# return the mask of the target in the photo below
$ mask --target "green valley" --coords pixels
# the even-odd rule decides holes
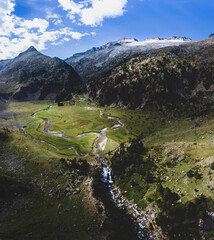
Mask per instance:
[[[180,239],[181,235],[176,235],[182,230],[182,239],[188,239],[187,233],[191,232],[192,236],[200,236],[196,222],[208,210],[212,208],[214,196],[213,191],[214,174],[213,165],[213,145],[214,117],[212,113],[194,119],[186,118],[169,119],[160,114],[151,112],[92,106],[79,96],[71,101],[65,102],[62,107],[54,104],[52,108],[48,109],[52,103],[48,101],[26,102],[9,102],[7,109],[1,113],[1,130],[0,135],[2,146],[1,151],[3,156],[1,179],[7,183],[9,189],[17,193],[16,204],[20,198],[24,202],[20,207],[26,209],[27,213],[21,214],[18,206],[15,214],[11,217],[6,210],[4,219],[0,220],[3,227],[1,234],[12,240],[12,235],[5,235],[7,231],[7,226],[14,227],[13,231],[17,232],[15,226],[21,228],[27,239],[28,233],[23,224],[29,213],[38,210],[40,215],[35,214],[29,227],[33,233],[40,225],[36,226],[35,222],[44,214],[44,220],[50,217],[49,230],[61,220],[65,229],[68,222],[72,222],[74,227],[68,230],[80,239],[86,239],[84,227],[91,229],[90,222],[83,222],[88,218],[94,219],[93,230],[87,239],[95,239],[94,234],[98,236],[111,235],[109,226],[100,229],[99,225],[106,221],[106,214],[101,201],[93,197],[93,171],[97,171],[100,163],[95,159],[93,149],[96,144],[97,135],[92,133],[99,133],[105,128],[110,129],[116,125],[118,120],[124,125],[118,129],[116,128],[106,133],[108,139],[104,150],[111,164],[116,185],[121,189],[123,197],[136,204],[155,226],[160,225],[165,232],[158,232],[163,239],[167,231],[173,239]],[[180,216],[176,210],[170,210],[172,205],[180,211],[187,211],[191,203],[197,214],[189,218],[190,224],[185,224],[185,229],[180,225],[189,215]],[[55,133],[73,137],[86,133],[93,132],[78,139],[65,139],[59,136],[47,135],[44,131],[46,124],[44,119],[50,119],[51,123],[49,131]],[[17,166],[4,173],[10,156],[17,156]],[[85,160],[90,164],[91,171],[81,172],[78,164]],[[63,210],[69,213],[67,218],[59,220]],[[203,208],[200,204],[194,205],[195,201],[202,199]],[[176,228],[167,228],[168,224],[177,224]],[[29,190],[21,187],[29,183]],[[63,165],[62,159],[70,159]],[[46,229],[42,229],[41,236],[46,233]],[[74,212],[78,207],[78,215]],[[213,233],[208,231],[206,236]],[[66,239],[66,235],[59,230]],[[79,162],[76,166],[75,159]],[[104,213],[98,214],[97,210]],[[169,214],[171,221],[167,218]],[[21,169],[19,172],[16,167]],[[54,233],[58,232],[55,228]],[[18,182],[12,182],[18,179]]]

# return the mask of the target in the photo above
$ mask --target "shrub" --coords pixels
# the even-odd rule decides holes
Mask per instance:
[[[0,130],[0,141],[7,141],[9,138],[11,132],[10,131],[8,128],[2,128],[4,129]]]
[[[142,199],[138,201],[138,205],[141,209],[145,210],[148,205],[147,201],[144,199]]]
[[[192,170],[190,170],[187,172],[187,176],[190,178],[192,178],[194,175]]]
[[[187,172],[187,176],[190,178],[195,177],[196,179],[200,179],[202,176],[203,175],[199,173],[197,168],[196,170],[192,171],[194,170],[190,170]]]

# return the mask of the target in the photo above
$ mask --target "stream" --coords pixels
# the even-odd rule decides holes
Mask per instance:
[[[75,137],[71,137],[66,135],[64,131],[60,130],[64,133],[51,132],[50,127],[52,123],[50,119],[35,116],[39,113],[47,111],[54,106],[52,104],[48,109],[36,112],[32,116],[43,120],[46,122],[45,127],[43,133],[49,135],[71,140],[79,139],[85,136],[90,135],[98,135],[93,145],[93,152],[97,161],[101,164],[102,168],[101,179],[107,188],[110,193],[112,199],[118,208],[127,210],[131,215],[137,225],[138,234],[138,238],[145,240],[149,239],[148,229],[145,227],[147,220],[140,209],[135,204],[130,202],[122,196],[119,188],[115,186],[113,180],[112,173],[107,157],[104,152],[108,139],[106,135],[108,132],[125,127],[119,118],[110,116],[104,116],[104,114],[101,110],[99,116],[103,119],[115,120],[118,123],[111,127],[102,129],[100,132],[90,132],[81,134]],[[47,144],[52,147],[58,150],[55,146],[43,141],[40,142]],[[90,111],[95,109],[89,107],[82,107]],[[24,133],[27,134],[23,128]]]

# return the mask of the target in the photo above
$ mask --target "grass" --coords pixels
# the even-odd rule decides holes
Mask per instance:
[[[1,227],[0,236],[6,239],[44,239],[48,237],[53,239],[57,238],[68,239],[71,237],[79,239],[102,239],[102,234],[98,232],[101,216],[96,216],[96,207],[89,197],[88,189],[83,183],[81,194],[71,197],[71,199],[64,197],[58,198],[49,196],[48,193],[59,188],[65,188],[72,180],[67,176],[61,175],[61,168],[58,166],[60,158],[73,158],[77,157],[77,153],[93,155],[93,145],[97,137],[95,134],[90,135],[74,140],[69,140],[51,136],[43,133],[45,125],[45,121],[41,119],[32,117],[33,113],[46,109],[51,105],[51,101],[43,101],[39,102],[10,102],[7,111],[13,113],[13,118],[7,120],[1,120],[1,123],[8,124],[10,133],[10,137],[8,141],[4,143],[6,148],[11,152],[14,151],[18,155],[28,160],[22,164],[24,167],[23,174],[11,175],[11,177],[26,183],[31,182],[35,183],[33,192],[23,194],[20,200],[30,204],[20,206],[14,214],[0,221]],[[106,109],[88,106],[85,102],[80,99],[78,106],[73,106],[67,105],[62,107],[54,106],[46,112],[37,113],[38,117],[48,118],[53,122],[49,131],[59,132],[74,137],[80,134],[90,132],[99,132],[106,127],[110,128],[118,122],[106,118],[100,119],[100,112]],[[154,132],[159,128],[159,122],[154,119],[149,120],[147,114],[140,113],[133,111],[128,112],[128,121],[125,116],[126,111],[118,109],[114,109],[110,114],[119,118],[128,125],[127,127],[109,132],[105,153],[115,150],[122,141],[126,141],[130,138],[140,136],[139,129],[144,124],[145,135],[150,132],[146,128],[146,118],[149,122],[148,125],[151,129],[155,125]],[[92,156],[85,157],[92,165],[95,162]],[[15,126],[24,127],[27,135],[20,129]],[[136,119],[136,126],[130,123]],[[86,109],[82,107],[90,107],[90,109]]]
[[[11,112],[18,113],[30,113],[30,114],[35,112],[43,110],[47,108],[51,105],[51,101],[48,101],[44,100],[46,101],[42,101],[24,102],[9,102],[9,109],[7,109]]]
[[[52,122],[53,123],[50,128],[50,131],[59,132],[65,131],[65,134],[72,137],[75,137],[79,135],[84,133],[96,131],[100,131],[104,128],[106,127],[110,127],[114,125],[114,121],[111,121],[106,119],[102,119],[99,117],[100,111],[95,108],[95,110],[90,110],[83,108],[79,106],[62,106],[64,107],[53,106],[48,112],[44,112],[37,114],[38,117],[49,118]]]
[[[50,131],[62,133],[64,131],[66,135],[73,137],[83,133],[92,132],[98,132],[107,127],[111,127],[118,122],[105,118],[105,116],[111,116],[119,118],[126,127],[111,131],[107,135],[108,139],[105,150],[106,154],[115,150],[123,142],[127,142],[133,138],[142,138],[148,150],[146,157],[152,157],[157,167],[153,172],[154,176],[160,178],[164,187],[168,187],[173,191],[179,194],[183,203],[187,202],[202,194],[208,197],[214,198],[214,171],[209,167],[214,160],[214,115],[210,114],[194,120],[188,118],[176,119],[170,121],[162,116],[152,113],[121,109],[101,108],[90,106],[80,98],[78,105],[74,106],[67,104],[62,107],[54,106],[46,112],[38,113],[37,117],[49,118],[52,122]],[[11,124],[15,122],[21,127],[25,126],[25,130],[31,137],[25,136],[20,129],[10,126],[11,136],[10,140],[7,144],[7,148],[16,150],[19,154],[27,159],[31,159],[35,163],[40,165],[46,170],[54,170],[50,166],[49,161],[56,163],[62,158],[73,158],[77,156],[77,152],[92,155],[86,158],[91,164],[95,163],[93,156],[93,145],[97,137],[96,135],[89,135],[80,139],[74,140],[68,140],[44,134],[45,121],[41,119],[32,117],[33,113],[47,108],[51,104],[49,101],[31,102],[24,103],[11,102],[7,111],[14,113],[14,118],[9,120],[1,120],[2,125]],[[128,179],[128,182],[124,187],[123,182],[118,182],[121,186],[121,190],[128,190],[127,197],[135,200],[144,209],[155,194],[157,183],[151,183],[146,188],[141,180],[141,176],[135,174]],[[195,177],[189,178],[186,173],[197,166],[202,177],[197,180]],[[88,239],[84,229],[80,227],[77,232],[82,231],[84,238]],[[129,185],[132,180],[139,184],[136,188]],[[91,213],[86,210],[82,210],[83,218]],[[42,172],[34,167],[32,175],[38,174],[36,171]],[[56,147],[58,150],[47,144],[40,142],[40,140],[44,141]],[[104,112],[104,120],[100,118],[100,111]],[[59,201],[54,199],[53,204],[56,207]],[[38,202],[35,206],[42,209]],[[66,217],[68,221],[70,221],[74,224],[71,219]],[[54,220],[59,215],[53,215]],[[75,213],[71,212],[75,218],[76,219]],[[47,222],[47,217],[42,219]],[[88,107],[91,109],[86,109],[82,107]],[[50,212],[54,210],[50,208]]]
[[[28,125],[27,126],[25,130],[26,130],[27,134],[28,134],[34,138],[40,140],[42,140],[56,147],[57,149],[62,150],[67,150],[72,148],[76,148],[78,152],[93,154],[93,147],[92,149],[93,144],[97,137],[95,134],[90,135],[82,137],[82,138],[74,140],[64,139],[60,137],[51,136],[44,133],[43,132],[45,124],[44,120],[39,119],[35,119]],[[70,152],[68,155],[72,155]]]
[[[67,197],[63,196],[59,197],[48,195],[58,189],[65,189],[67,184],[71,184],[72,180],[69,175],[58,175],[62,170],[54,158],[43,160],[43,159],[31,161],[23,158],[17,151],[13,150],[8,151],[6,147],[0,149],[1,160],[0,167],[0,182],[1,204],[4,203],[4,211],[1,212],[0,223],[1,227],[0,232],[0,237],[3,239],[13,240],[32,239],[69,239],[73,238],[82,240],[89,239],[101,239],[102,237],[99,231],[100,219],[96,214],[96,208],[89,198],[87,191],[87,186],[83,184],[79,187],[83,190],[80,194]],[[2,190],[3,183],[3,189],[7,187],[6,196]],[[10,165],[12,160],[14,168]],[[26,186],[30,186],[27,191]],[[93,232],[88,230],[93,228]],[[1,142],[1,146],[5,144]],[[5,166],[9,164],[8,168]]]
[[[163,129],[161,129],[150,135],[145,138],[145,142],[146,142],[148,146],[150,145],[167,142],[187,142],[206,143],[211,142],[214,140],[213,136],[214,122],[214,114],[210,114],[195,120],[192,120],[188,118],[182,119],[177,119],[173,121],[168,121]],[[199,121],[199,125],[195,125],[198,123]]]
[[[147,113],[133,110],[116,109],[107,108],[104,113],[107,115],[114,117],[119,117],[122,123],[125,124],[125,127],[114,131],[109,132],[107,135],[109,138],[119,143],[125,142],[129,140],[129,138],[135,138],[144,137],[149,135],[161,129],[163,125],[162,118],[161,116],[158,116],[151,113]]]
[[[82,197],[77,197],[73,200],[65,199],[62,200],[45,198],[36,194],[35,194],[32,199],[35,199],[31,207],[30,205],[27,209],[20,209],[15,216],[6,220],[2,225],[0,232],[0,236],[4,239],[63,239],[67,240],[72,238],[84,240],[89,239],[100,239],[100,234],[95,230],[89,232],[88,229],[95,228],[98,221],[91,213],[91,210],[86,205],[84,206],[82,202]],[[58,210],[58,204],[62,204],[62,208]]]
[[[48,100],[38,102],[11,102],[8,107],[7,111],[13,113],[14,118],[7,120],[0,120],[7,126],[8,124],[10,133],[8,141],[1,142],[1,146],[4,145],[4,150],[0,154],[1,155],[2,173],[0,170],[0,182],[2,174],[19,181],[14,183],[11,192],[12,196],[9,201],[16,204],[19,203],[17,207],[13,208],[5,212],[4,218],[0,218],[0,238],[5,239],[50,239],[71,239],[71,237],[77,239],[101,239],[102,237],[99,232],[100,218],[96,216],[96,208],[93,202],[93,199],[89,199],[89,194],[87,188],[83,183],[80,187],[82,190],[80,194],[64,197],[49,196],[49,193],[61,188],[63,192],[67,185],[73,181],[69,176],[62,174],[62,170],[59,166],[59,159],[63,157],[66,158],[72,158],[77,157],[76,152],[72,147],[76,147],[78,151],[92,154],[92,146],[97,135],[92,135],[76,140],[66,140],[46,135],[42,133],[44,129],[45,123],[43,120],[31,117],[33,113],[47,108],[51,104]],[[13,151],[15,156],[20,156],[21,161],[19,163],[21,171],[9,172],[5,171],[5,166],[3,163],[3,153],[7,148],[9,152],[4,153],[7,161],[14,162],[14,157],[10,156]],[[32,184],[33,190],[14,197],[14,188],[19,183],[28,184]],[[31,136],[26,136],[21,129],[17,128],[14,122],[18,123],[20,127],[25,126],[25,131]],[[47,144],[38,141],[43,140],[57,147],[58,151]]]
[[[214,194],[212,190],[214,177],[214,171],[211,170],[210,165],[213,161],[214,151],[213,135],[214,121],[213,114],[210,114],[194,121],[190,119],[178,119],[168,123],[167,127],[145,138],[145,145],[150,149],[149,154],[154,156],[154,158],[159,159],[157,163],[163,174],[162,180],[164,180],[164,185],[179,194],[183,202],[187,202],[200,195],[203,194],[208,197],[214,198]],[[202,175],[202,179],[188,178],[187,176],[187,172],[196,166],[198,166],[199,170]],[[196,125],[196,121],[200,122],[200,126]],[[172,164],[172,166],[167,167],[168,164]]]
[[[78,105],[72,105],[66,104],[62,108],[55,105],[52,108],[45,112],[37,113],[36,117],[49,118],[52,123],[50,127],[50,131],[58,133],[64,133],[68,136],[75,137],[81,134],[91,132],[99,132],[106,127],[110,128],[118,122],[113,119],[107,119],[106,115],[108,115],[120,118],[125,125],[125,127],[107,133],[108,141],[106,146],[105,153],[112,151],[118,147],[121,142],[126,142],[131,138],[135,138],[148,135],[160,129],[162,125],[160,118],[152,114],[129,110],[104,108],[100,108],[88,105],[83,99],[79,98],[78,101]],[[38,102],[10,102],[8,111],[14,113],[15,119],[9,121],[16,121],[20,126],[25,126],[25,131],[35,139],[41,140],[53,145],[59,150],[58,153],[73,155],[76,154],[74,150],[70,154],[67,149],[73,147],[79,152],[93,154],[92,147],[97,135],[92,135],[76,140],[68,140],[44,134],[43,133],[45,125],[45,121],[41,119],[32,117],[32,113],[47,109],[51,102],[49,101],[40,101]],[[105,113],[103,118],[100,118],[100,111]],[[48,148],[55,153],[57,151],[49,146]]]
[[[151,206],[156,205],[156,195],[158,183],[161,183],[164,188],[168,188],[179,195],[181,199],[179,200],[180,204],[186,204],[203,195],[214,200],[214,172],[211,168],[211,165],[214,161],[214,115],[211,113],[196,119],[182,118],[178,118],[170,121],[167,119],[163,122],[162,117],[158,117],[154,125],[154,131],[144,131],[143,143],[146,148],[145,155],[141,156],[139,163],[133,164],[126,168],[123,174],[116,179],[116,184],[121,188],[123,195],[134,202],[144,210],[151,210]],[[154,177],[152,181],[145,182],[144,178],[145,174],[143,170],[149,166],[149,160],[151,158],[156,167],[149,172]],[[199,177],[188,177],[187,173],[191,170],[195,172],[198,168]],[[181,232],[186,228],[186,233],[190,235],[190,225],[181,225]],[[152,126],[152,113],[144,126]],[[133,129],[137,129],[146,119],[136,125],[134,119],[132,124]],[[123,136],[124,132],[119,132],[113,139],[120,138],[120,133],[125,140]],[[138,159],[134,152],[132,154],[133,158],[131,161]],[[124,164],[131,158],[124,157]],[[197,230],[197,226],[193,226],[193,230]],[[127,121],[127,126],[126,131],[129,127],[129,122]],[[130,118],[129,111],[126,115]],[[118,110],[112,109],[113,113]],[[118,156],[115,160],[117,163]],[[122,112],[127,110],[119,110]],[[144,164],[148,161],[148,165]],[[123,161],[120,165],[123,166]],[[121,113],[121,119],[123,118]]]
[[[163,169],[164,181],[164,185],[179,194],[183,202],[189,201],[202,194],[208,197],[214,198],[212,188],[214,177],[214,172],[210,168],[210,164],[206,164],[208,158],[212,159],[214,154],[213,148],[214,146],[213,142],[212,129],[214,126],[213,115],[209,115],[201,118],[201,122],[200,127],[195,127],[195,121],[188,119],[177,119],[176,121],[170,122],[166,128],[161,131],[159,131],[152,135],[145,138],[145,144],[149,149],[156,148],[160,149],[161,155],[156,154],[155,158],[159,159],[159,169]],[[202,175],[202,179],[188,178],[187,176],[187,172],[196,166],[199,166],[200,172]],[[172,164],[175,166],[169,167],[165,166],[167,162]],[[168,150],[171,154],[165,154]],[[181,159],[179,162],[179,156],[183,156]],[[152,152],[150,152],[151,156]]]
[[[50,158],[59,159],[60,157],[51,147],[38,141],[34,141],[29,137],[23,134],[22,130],[15,128],[11,129],[10,130],[11,134],[10,135],[10,141],[6,143],[7,147],[12,150],[16,150],[19,154],[28,159],[32,159],[35,161],[44,161]]]
[[[115,149],[119,147],[119,143],[117,143],[117,142],[113,140],[108,138],[106,146],[104,152],[106,154],[110,152],[115,150]]]
[[[15,118],[8,121],[1,121],[5,123],[5,125],[11,122],[17,122],[20,127],[25,127],[26,133],[30,135],[33,139],[37,139],[32,143],[30,138],[26,138],[25,137],[21,132],[14,129],[14,136],[15,140],[11,142],[11,147],[14,143],[16,148],[25,149],[26,147],[21,146],[27,144],[32,146],[27,149],[38,149],[38,158],[43,154],[43,149],[39,152],[41,147],[45,149],[51,152],[46,155],[63,156],[76,157],[76,150],[78,152],[93,154],[93,144],[97,136],[93,135],[86,136],[80,139],[74,140],[69,140],[44,134],[43,132],[45,125],[45,121],[41,119],[32,117],[32,113],[46,109],[50,106],[51,102],[49,101],[41,101],[37,102],[11,102],[7,111],[14,113]],[[60,114],[56,116],[56,121],[60,118],[61,114],[65,113],[65,118],[70,118],[70,114],[74,114],[75,116],[73,120],[77,121],[81,115],[80,107],[70,106],[63,108],[62,106],[61,108],[54,106],[50,111],[50,116],[56,115],[56,111]],[[78,129],[82,129],[75,131],[78,135],[86,131],[84,130],[84,126],[80,127],[79,123],[87,122],[90,118],[90,123],[87,127],[89,130],[91,126],[91,128],[98,131],[106,126],[104,122],[106,120],[101,120],[96,126],[96,121],[92,121],[93,117],[98,118],[100,113],[96,109],[96,111],[89,115],[87,120],[79,120],[78,125]],[[63,129],[63,127],[68,129],[71,124],[72,126],[72,120],[69,120],[66,124],[63,119],[63,126],[59,127]],[[59,151],[48,145],[37,140],[41,140],[46,142],[56,147]],[[83,108],[82,118],[84,118],[84,114],[88,113],[89,111]],[[76,129],[77,125],[74,123],[72,129]],[[60,120],[55,126],[53,123],[53,130],[57,124],[60,124]],[[108,121],[109,126],[113,124]],[[20,138],[25,138],[24,141],[22,139],[20,142]],[[73,130],[68,130],[71,132]]]

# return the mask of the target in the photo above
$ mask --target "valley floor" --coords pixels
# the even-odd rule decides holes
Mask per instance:
[[[55,104],[48,111],[40,112],[47,109],[52,103],[48,101],[30,102],[9,102],[0,113],[0,207],[0,239],[98,239],[115,239],[119,240],[117,231],[125,231],[126,226],[132,227],[124,214],[120,212],[114,213],[119,215],[112,220],[113,207],[105,204],[102,199],[93,192],[93,180],[99,165],[93,153],[93,149],[97,135],[87,135],[79,139],[64,139],[58,136],[52,136],[44,133],[46,123],[44,119],[51,119],[50,131],[55,134],[64,134],[72,138],[88,132],[99,132],[105,128],[110,128],[116,124],[115,117],[119,118],[124,127],[110,132],[106,134],[108,139],[104,151],[112,165],[116,184],[120,187],[122,195],[130,201],[136,203],[149,218],[151,223],[148,228],[158,228],[154,221],[157,216],[157,223],[162,226],[165,233],[162,237],[173,239],[201,239],[203,235],[207,239],[214,239],[214,224],[212,218],[203,215],[204,207],[199,215],[195,215],[192,220],[184,209],[202,196],[206,199],[207,209],[212,215],[214,194],[214,113],[193,120],[185,118],[171,120],[155,113],[111,108],[101,108],[94,106],[89,106],[80,96],[75,99],[60,107]],[[186,213],[187,218],[177,217],[177,212],[167,212],[162,203],[167,194],[161,192],[168,188],[169,197],[173,199],[176,193],[180,198],[168,202]],[[142,140],[144,145],[142,153],[132,152],[133,139]],[[79,165],[72,164],[75,158],[88,161],[89,167],[87,171]],[[115,229],[115,220],[122,216],[124,228]],[[203,225],[198,226],[199,219],[203,219]],[[171,213],[170,223],[167,215]],[[37,111],[36,118],[32,115]],[[127,155],[129,160],[124,160]],[[99,116],[103,112],[103,118]]]

